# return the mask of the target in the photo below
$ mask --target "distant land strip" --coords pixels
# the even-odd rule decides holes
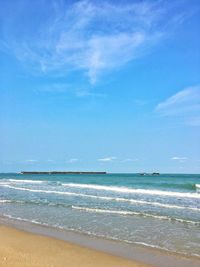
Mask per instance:
[[[103,171],[101,172],[91,172],[87,171],[89,172],[85,171],[87,172],[83,171],[22,171],[19,173],[24,174],[106,174],[108,173]]]

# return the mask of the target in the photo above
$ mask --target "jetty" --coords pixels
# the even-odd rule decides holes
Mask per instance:
[[[20,174],[25,174],[23,175],[30,174],[50,174],[48,175],[57,174],[55,175],[60,174],[96,174],[94,175],[99,174],[106,174],[108,173],[103,171],[101,172],[97,172],[81,171],[21,171]]]

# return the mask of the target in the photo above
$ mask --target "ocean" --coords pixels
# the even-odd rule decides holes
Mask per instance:
[[[63,175],[59,174],[51,175],[40,174],[36,175],[8,174],[0,174],[0,216],[41,225],[108,239],[120,242],[159,249],[184,255],[200,257],[200,175],[188,174],[162,174],[158,176],[133,174],[119,174],[114,174],[99,175],[89,174],[81,174],[77,175],[73,174]]]

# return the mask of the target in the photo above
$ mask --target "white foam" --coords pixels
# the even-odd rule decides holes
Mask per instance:
[[[8,179],[8,181],[16,183],[25,183],[36,184],[34,183],[38,184],[41,184],[45,182],[46,181],[38,180],[24,180],[12,179]]]
[[[97,234],[93,232],[82,230],[77,229],[73,228],[67,228],[67,229],[61,226],[56,225],[52,225],[42,222],[35,220],[27,219],[19,217],[17,217],[7,214],[3,214],[3,217],[15,220],[22,221],[48,227],[61,229],[64,230],[76,232],[82,234],[86,234],[89,236],[93,235],[92,236],[104,238],[113,240],[118,241],[124,242],[130,244],[134,244],[141,245],[147,247],[155,248],[166,251],[170,252],[172,250],[160,246],[147,243],[138,241],[134,241],[121,239],[117,237],[104,235],[105,234]],[[190,255],[200,258],[200,255],[198,254],[193,253]],[[184,255],[188,255],[187,253],[183,252],[180,253],[176,251],[176,253],[182,254]]]
[[[17,200],[0,200],[0,203],[22,203],[20,204],[25,203],[27,203],[25,201]]]
[[[22,187],[17,187],[9,185],[0,185],[1,186],[8,188],[14,189],[17,190],[25,191],[34,192],[44,193],[53,194],[70,195],[78,195],[78,194],[71,192],[65,192],[59,191],[49,190],[33,189],[26,188]]]
[[[147,247],[156,248],[160,250],[171,252],[173,252],[177,253],[181,255],[187,255],[185,256],[189,255],[187,253],[182,251],[183,252],[175,251],[171,250],[166,248],[165,246],[165,248],[157,245],[149,244],[144,242],[134,241],[133,243],[136,244],[141,245]],[[200,258],[200,254],[191,253],[191,255],[196,257]],[[132,242],[127,241],[129,240],[123,240],[128,243],[132,243]]]
[[[134,244],[138,244],[143,246],[148,247],[160,249],[168,251],[171,251],[165,248],[163,248],[157,245],[154,245],[143,242],[135,241]]]
[[[51,226],[45,223],[39,222],[35,220],[31,220],[19,217],[17,217],[7,214],[3,214],[3,216],[8,218],[11,219],[22,221],[32,223],[41,225],[46,226]]]
[[[9,185],[10,183],[9,182],[1,181],[0,182],[0,186],[3,185]]]
[[[32,189],[20,187],[17,187],[5,184],[1,184],[0,186],[2,186],[13,189],[17,190],[34,192],[38,193],[55,194],[71,196],[83,197],[96,199],[112,201],[126,202],[130,203],[139,204],[143,204],[148,205],[157,206],[165,208],[176,209],[187,209],[196,211],[200,211],[200,209],[198,208],[192,207],[188,207],[175,205],[165,204],[157,202],[152,202],[140,200],[130,199],[125,198],[121,198],[117,197],[118,198],[103,196],[99,196],[84,194],[81,193],[67,192],[58,191],[50,190]]]
[[[76,206],[72,206],[73,209],[81,210],[90,212],[101,213],[117,214],[124,215],[139,215],[141,214],[137,212],[123,211],[111,210],[91,208],[82,207]]]
[[[11,203],[13,201],[9,200],[6,200],[2,199],[1,198],[0,203]]]
[[[121,198],[115,198],[116,201],[128,202],[138,204],[142,204],[156,206],[165,208],[176,209],[185,209],[183,210],[187,209],[196,211],[200,211],[200,208],[188,207],[175,205],[167,204],[156,202],[152,202],[140,200],[131,199]],[[113,199],[114,201],[114,198]]]
[[[100,213],[116,214],[121,215],[137,215],[145,217],[151,217],[156,219],[165,220],[176,221],[184,223],[199,224],[199,222],[198,222],[187,220],[176,218],[172,218],[167,216],[157,215],[150,214],[146,213],[134,212],[133,211],[111,210],[104,209],[92,208],[76,206],[72,206],[72,208],[77,210],[89,212]]]
[[[200,189],[200,184],[195,184],[196,188],[199,189]]]
[[[140,194],[157,195],[174,197],[187,198],[200,198],[200,194],[196,193],[183,192],[171,191],[156,190],[142,189],[137,189],[125,187],[107,186],[100,185],[86,184],[81,184],[70,183],[66,184],[62,184],[67,187],[78,188],[93,189],[97,190],[110,191],[122,193],[129,193]]]

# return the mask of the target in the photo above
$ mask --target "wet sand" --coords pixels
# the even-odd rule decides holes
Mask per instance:
[[[144,267],[151,266],[119,257],[102,252],[87,248],[67,242],[50,237],[35,234],[27,232],[6,226],[0,224],[0,267],[67,267],[81,267],[79,266],[88,267],[100,267],[105,266],[112,267],[130,267],[128,266],[137,267]]]

